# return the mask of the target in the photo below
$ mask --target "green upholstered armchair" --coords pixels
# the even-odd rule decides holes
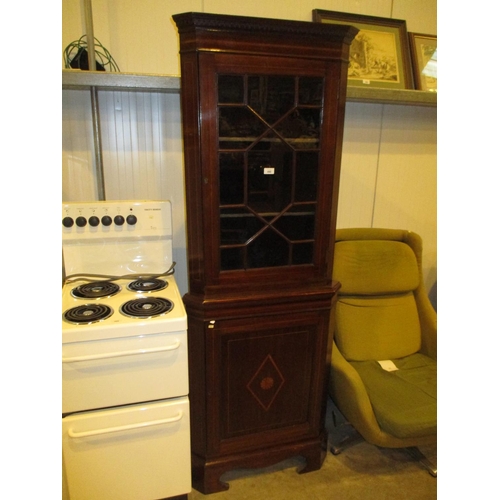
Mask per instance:
[[[329,390],[334,403],[346,419],[367,442],[381,447],[406,448],[424,464],[432,475],[437,475],[437,469],[419,452],[418,447],[436,442],[437,428],[437,316],[427,296],[422,279],[422,240],[417,234],[404,230],[368,228],[337,229],[334,257],[333,278],[342,284],[334,311],[334,342],[332,353]]]

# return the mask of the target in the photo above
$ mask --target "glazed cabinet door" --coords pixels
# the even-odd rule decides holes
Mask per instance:
[[[327,245],[331,226],[335,144],[323,139],[331,136],[338,93],[336,79],[330,77],[337,67],[325,61],[288,59],[283,57],[242,56],[204,52],[200,57],[201,132],[204,212],[204,228],[207,282],[220,285],[237,279],[239,283],[271,277],[276,280],[324,277]]]
[[[217,368],[207,374],[209,387],[213,389],[213,398],[210,403],[212,423],[207,427],[213,429],[208,438],[208,453],[229,454],[302,439],[317,438],[320,433],[322,416],[320,411],[323,394],[324,368],[326,364],[326,342],[324,332],[327,322],[327,313],[308,313],[263,317],[258,322],[251,318],[217,321],[208,325],[207,333],[213,346],[208,351],[213,358],[209,360],[208,366]]]

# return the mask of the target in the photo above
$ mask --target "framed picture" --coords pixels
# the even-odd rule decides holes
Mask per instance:
[[[394,19],[315,9],[313,13],[313,22],[340,24],[346,24],[354,26],[360,30],[350,46],[350,61],[348,73],[348,85],[403,89],[413,89],[413,81],[406,21]]]
[[[413,70],[415,85],[416,89],[426,91],[437,92],[437,36],[415,33],[408,33]]]

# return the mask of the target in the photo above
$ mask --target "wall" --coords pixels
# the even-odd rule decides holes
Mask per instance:
[[[178,40],[175,25],[171,18],[172,14],[191,11],[308,21],[312,21],[312,9],[322,9],[406,20],[408,31],[431,34],[437,34],[437,0],[284,0],[242,0],[236,1],[218,0],[144,0],[92,0],[94,35],[110,52],[123,72],[151,73],[179,75]],[[62,0],[63,29],[62,40],[63,48],[84,34],[83,0]]]
[[[437,267],[436,179],[437,157],[436,108],[358,103],[347,103],[339,204],[338,227],[378,227],[405,228],[419,233],[424,241],[424,277],[428,291],[432,292],[436,283]],[[183,0],[181,8],[175,0],[92,0],[94,35],[110,52],[123,72],[179,75],[178,40],[171,14],[193,11],[310,21],[315,8],[406,20],[408,32],[437,34],[437,0],[283,0],[241,0],[235,3],[224,0]],[[179,96],[174,94],[155,94],[106,91],[100,95],[101,116],[103,120],[103,151],[107,199],[146,198],[172,199],[174,207],[174,257],[177,262],[177,280],[183,294],[187,289],[187,268],[185,250],[185,236]],[[97,199],[91,151],[92,143],[88,93],[81,91],[63,91],[63,201]],[[63,48],[85,33],[82,0],[63,0]]]

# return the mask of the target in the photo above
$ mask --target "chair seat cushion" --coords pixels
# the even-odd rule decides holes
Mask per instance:
[[[364,383],[380,428],[389,434],[401,438],[419,437],[431,435],[437,433],[437,362],[421,353],[417,353],[406,357],[392,360],[398,369],[394,371],[385,371],[377,361],[351,361],[350,363],[356,370]]]

